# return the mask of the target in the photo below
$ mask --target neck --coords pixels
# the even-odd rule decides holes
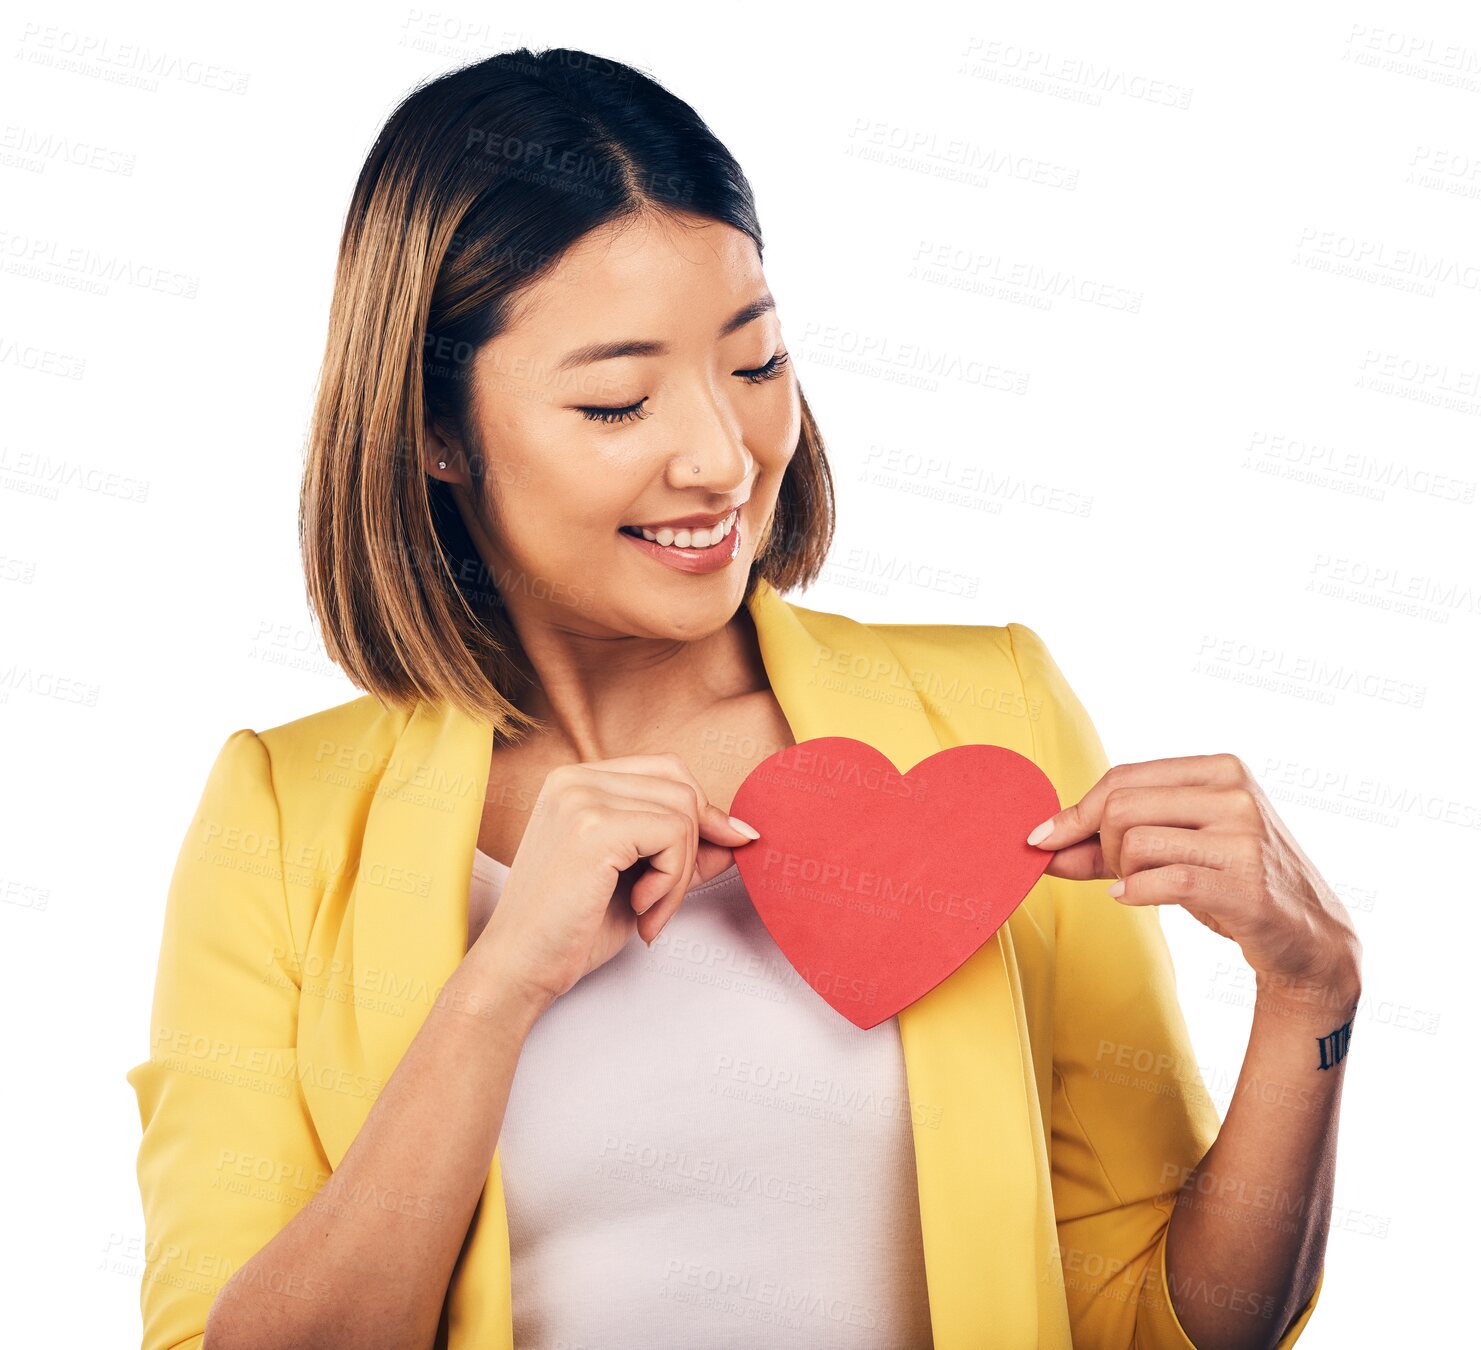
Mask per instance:
[[[673,730],[701,718],[721,702],[765,687],[766,677],[751,616],[744,604],[728,622],[711,634],[688,640],[625,636],[597,637],[542,620],[522,622],[511,614],[521,650],[521,662],[531,677],[519,704],[582,762],[670,750]]]

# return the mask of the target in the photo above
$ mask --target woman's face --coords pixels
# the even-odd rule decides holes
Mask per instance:
[[[647,215],[593,232],[568,251],[555,268],[519,298],[507,331],[483,346],[475,360],[473,413],[486,459],[482,521],[475,510],[465,458],[454,449],[445,471],[436,468],[437,444],[429,471],[451,482],[470,531],[518,628],[544,622],[581,635],[692,639],[714,632],[736,613],[800,431],[802,405],[755,246],[743,232],[709,220]]]

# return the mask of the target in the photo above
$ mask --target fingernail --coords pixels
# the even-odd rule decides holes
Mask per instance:
[[[760,839],[759,831],[747,823],[733,816],[728,816],[729,823],[736,830],[752,839]]]
[[[1108,888],[1108,894],[1113,897],[1119,897],[1125,892],[1125,884],[1123,880],[1118,880]]]
[[[1037,845],[1051,833],[1053,828],[1053,817],[1034,828],[1027,837],[1026,842],[1029,846]]]

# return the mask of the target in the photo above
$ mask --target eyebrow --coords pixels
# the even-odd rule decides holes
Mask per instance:
[[[668,343],[646,340],[627,340],[590,344],[569,352],[556,366],[556,371],[601,361],[636,356],[642,357],[666,355],[669,350]],[[775,309],[777,303],[769,293],[742,307],[720,327],[717,337],[724,338],[763,314]]]

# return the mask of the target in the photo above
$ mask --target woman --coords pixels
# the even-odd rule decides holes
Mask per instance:
[[[1286,1346],[1305,1326],[1320,1286],[1346,1040],[1359,994],[1360,947],[1341,907],[1231,755],[1108,766],[1093,726],[1035,632],[1024,626],[865,624],[781,599],[817,576],[834,526],[825,451],[785,349],[745,175],[689,107],[635,70],[580,52],[515,50],[434,80],[397,107],[364,165],[347,218],[300,509],[309,591],[330,654],[368,694],[285,726],[231,734],[217,758],[170,884],[148,1058],[129,1072],[144,1127],[138,1167],[151,1256],[142,1291],[145,1347],[390,1346]],[[990,942],[932,992],[869,1032],[844,1022],[789,971],[748,905],[731,853],[757,833],[727,808],[747,772],[777,748],[834,733],[868,741],[904,770],[949,744],[1001,743],[1037,760],[1067,806],[1028,841],[1054,851],[1045,876]],[[1241,948],[1260,978],[1251,1047],[1222,1127],[1194,1061],[1155,907],[1178,902]]]

